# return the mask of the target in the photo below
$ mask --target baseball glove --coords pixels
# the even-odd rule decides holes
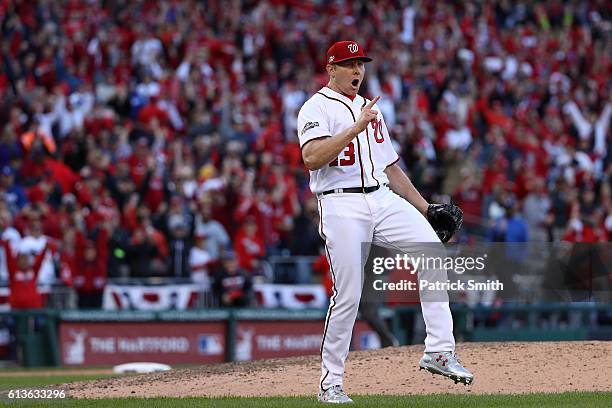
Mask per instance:
[[[448,242],[451,238],[461,227],[463,219],[463,212],[459,207],[452,203],[450,204],[429,204],[427,211],[427,218],[438,236],[443,243]]]

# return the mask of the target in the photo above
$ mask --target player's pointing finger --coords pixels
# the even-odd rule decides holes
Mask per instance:
[[[374,105],[380,98],[380,96],[377,96],[365,106],[365,109],[371,109]]]

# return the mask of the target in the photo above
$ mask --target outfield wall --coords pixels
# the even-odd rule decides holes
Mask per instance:
[[[260,309],[209,309],[203,310],[153,312],[137,311],[56,311],[48,310],[0,313],[0,323],[9,322],[11,334],[0,336],[11,342],[8,346],[0,344],[1,360],[9,357],[26,367],[41,366],[106,366],[135,361],[151,361],[172,364],[203,364],[318,354],[324,326],[325,309],[298,310]],[[499,307],[452,305],[455,324],[455,335],[458,341],[510,341],[579,340],[612,340],[612,306],[608,304],[579,303],[533,305],[506,305]],[[381,316],[386,319],[401,344],[420,344],[425,336],[419,306],[411,306],[381,309]],[[353,334],[352,349],[357,350],[380,348],[380,339],[367,323],[358,320]],[[492,320],[496,325],[487,326]]]
[[[13,322],[15,358],[24,366],[106,366],[137,361],[150,361],[171,364],[202,364],[319,354],[325,316],[325,310],[248,310],[214,310],[151,312],[129,311],[118,312],[102,311],[47,311],[3,313],[3,318],[8,318]],[[379,348],[381,344],[377,334],[364,321],[358,321],[355,326],[352,347],[356,350]]]
[[[61,314],[59,326],[59,345],[62,365],[111,365],[134,361],[152,361],[170,364],[202,364],[229,361],[247,361],[261,359],[317,354],[321,343],[325,314],[320,310],[301,312],[259,310],[255,311],[244,310],[240,311],[213,311],[145,313],[70,312]],[[378,337],[366,322],[358,321],[354,330],[353,349],[379,348],[380,344]]]

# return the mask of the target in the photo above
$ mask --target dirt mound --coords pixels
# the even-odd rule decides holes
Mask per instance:
[[[440,393],[507,394],[542,392],[588,391],[612,391],[612,363],[612,342],[552,342],[464,343],[457,346],[462,363],[476,374],[474,384],[470,386],[456,385],[448,379],[418,370],[417,366],[424,346],[410,346],[370,351],[352,352],[347,362],[345,388],[349,394],[398,394],[402,395]],[[320,365],[318,356],[303,357],[205,366],[151,374],[67,384],[68,395],[78,398],[131,397],[242,396],[268,396],[313,395],[317,392]]]

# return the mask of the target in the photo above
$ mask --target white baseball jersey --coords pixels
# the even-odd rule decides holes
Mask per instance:
[[[351,141],[335,160],[328,165],[314,171],[310,171],[310,188],[313,193],[319,193],[338,188],[365,187],[379,186],[389,182],[384,170],[399,160],[398,156],[394,149],[382,114],[375,104],[373,109],[378,111],[377,121],[369,124],[367,128]],[[371,102],[358,94],[353,100],[325,86],[310,98],[299,111],[297,124],[299,141],[301,149],[309,141],[335,135],[345,130],[355,123],[363,107]]]

